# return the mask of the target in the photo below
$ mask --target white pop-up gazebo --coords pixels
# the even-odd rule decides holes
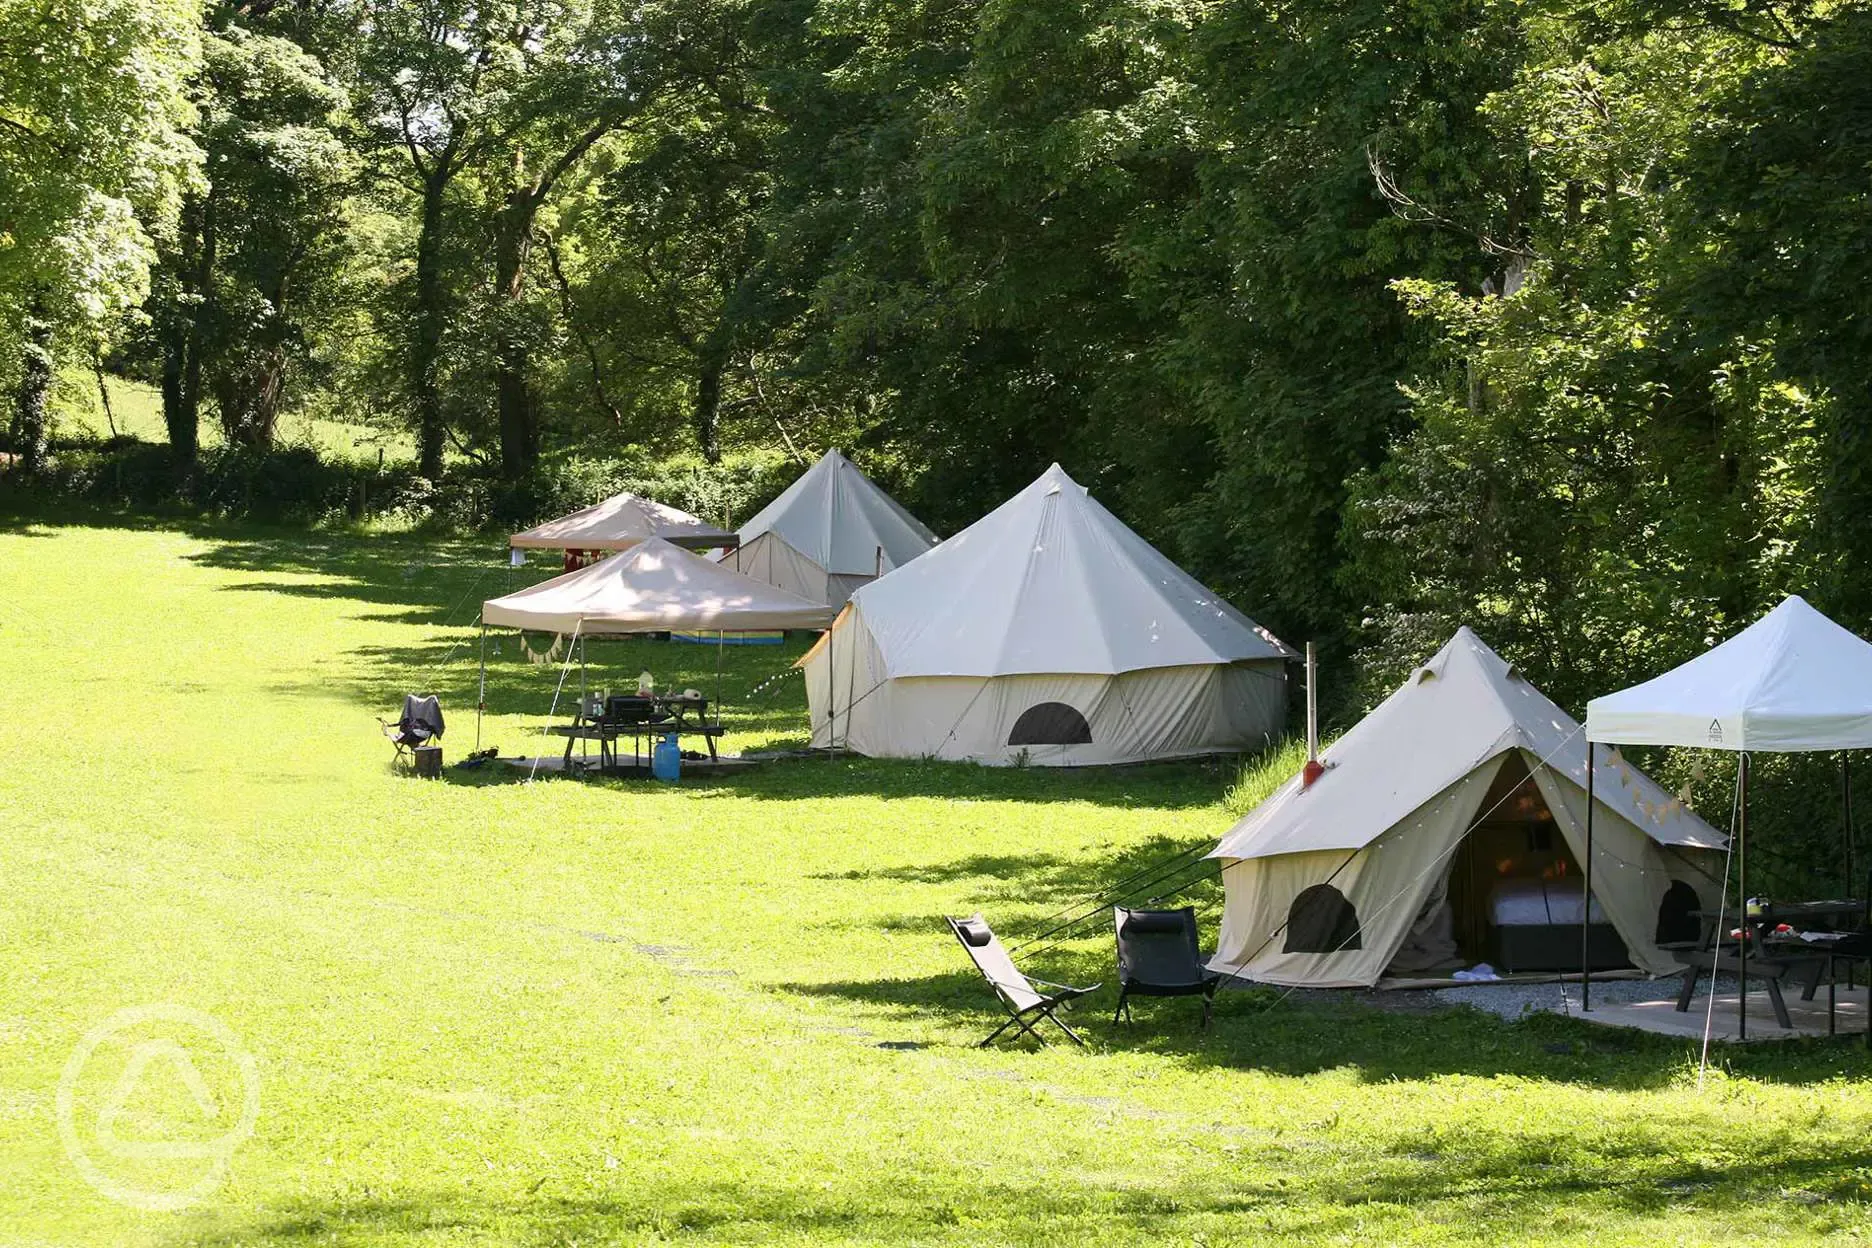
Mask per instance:
[[[1841,752],[1844,775],[1845,751],[1872,747],[1872,645],[1826,617],[1798,596],[1790,596],[1760,620],[1698,657],[1649,681],[1590,701],[1585,724],[1589,750],[1595,743],[1700,747],[1738,753],[1736,851],[1739,897],[1747,899],[1746,852],[1748,763],[1750,752]],[[1746,1037],[1748,939],[1739,945],[1740,1031]],[[1848,805],[1847,872],[1851,875],[1850,809]],[[1588,852],[1586,885],[1591,890],[1591,856]],[[1583,1004],[1589,1004],[1589,983],[1583,985]],[[1594,831],[1589,818],[1587,832],[1589,846]]]
[[[586,637],[676,631],[734,631],[776,629],[817,629],[829,626],[835,613],[825,604],[810,602],[654,536],[604,560],[483,604],[479,716],[486,699],[485,631],[489,626],[548,632],[569,638],[567,665]]]
[[[833,448],[739,530],[740,546],[721,560],[732,568],[812,600],[841,607],[856,589],[925,553],[938,543],[934,534],[837,450]]]
[[[598,563],[483,604],[482,624],[584,636],[687,630],[818,629],[830,625],[834,611],[712,561],[660,538],[650,538]]]
[[[696,550],[735,545],[735,535],[671,506],[624,491],[578,511],[511,535],[510,549],[570,550],[610,552],[623,551],[654,537]]]

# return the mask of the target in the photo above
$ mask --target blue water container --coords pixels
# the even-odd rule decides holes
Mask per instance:
[[[675,782],[680,779],[681,763],[681,753],[678,735],[672,732],[667,734],[653,747],[651,760],[652,766],[652,773],[655,779],[666,782]]]

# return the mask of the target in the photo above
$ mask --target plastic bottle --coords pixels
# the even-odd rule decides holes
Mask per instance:
[[[637,692],[639,696],[645,697],[652,696],[654,692],[654,676],[647,670],[640,673],[638,680]]]
[[[679,780],[681,768],[681,753],[678,734],[671,732],[665,734],[652,749],[652,774],[656,780],[673,783]]]

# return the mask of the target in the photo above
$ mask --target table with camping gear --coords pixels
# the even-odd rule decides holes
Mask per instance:
[[[1838,964],[1843,961],[1849,969],[1857,962],[1872,961],[1872,935],[1866,929],[1867,901],[1847,898],[1797,902],[1761,902],[1748,905],[1746,919],[1729,932],[1712,930],[1700,949],[1673,951],[1687,966],[1676,1009],[1688,1010],[1701,971],[1740,971],[1739,931],[1749,931],[1749,972],[1763,978],[1777,1022],[1784,1029],[1793,1030],[1781,988],[1782,980],[1802,982],[1801,1000],[1812,1001],[1823,981],[1828,989],[1828,1033],[1836,1034],[1836,993]],[[1703,910],[1695,914],[1713,925],[1740,919],[1733,909],[1725,913]]]
[[[568,771],[579,765],[573,758],[574,747],[581,741],[598,741],[600,750],[599,768],[607,769],[619,767],[616,743],[623,738],[633,740],[633,766],[644,766],[643,741],[672,734],[704,737],[711,762],[717,758],[716,738],[724,732],[718,718],[710,720],[708,698],[692,690],[679,694],[601,694],[582,699],[572,724],[552,726],[551,732],[568,738],[563,759]]]

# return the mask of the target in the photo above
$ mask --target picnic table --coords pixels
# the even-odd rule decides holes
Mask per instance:
[[[1739,926],[1753,929],[1747,960],[1748,972],[1763,979],[1777,1023],[1785,1030],[1794,1029],[1782,991],[1782,981],[1806,973],[1800,999],[1812,1002],[1822,981],[1828,986],[1828,1032],[1836,1034],[1836,963],[1872,960],[1872,944],[1850,932],[1826,931],[1799,935],[1805,924],[1836,928],[1843,920],[1863,919],[1867,902],[1856,899],[1829,899],[1804,902],[1762,903],[1745,916],[1733,911],[1695,911],[1696,916],[1712,922],[1712,930],[1700,948],[1671,950],[1686,966],[1676,1008],[1681,1013],[1688,1010],[1700,971],[1741,971],[1740,941],[1713,927],[1718,920],[1739,919]],[[1776,933],[1783,923],[1797,934]],[[1868,1043],[1872,1045],[1872,1020],[1869,1016]]]
[[[579,741],[598,741],[600,750],[599,768],[618,767],[617,741],[626,737],[633,740],[633,765],[641,766],[643,738],[673,734],[704,736],[711,761],[717,758],[716,739],[724,732],[718,718],[712,721],[708,717],[709,700],[703,695],[635,695],[582,699],[572,724],[552,726],[550,732],[568,738],[563,759],[568,770],[575,766],[572,753]]]

